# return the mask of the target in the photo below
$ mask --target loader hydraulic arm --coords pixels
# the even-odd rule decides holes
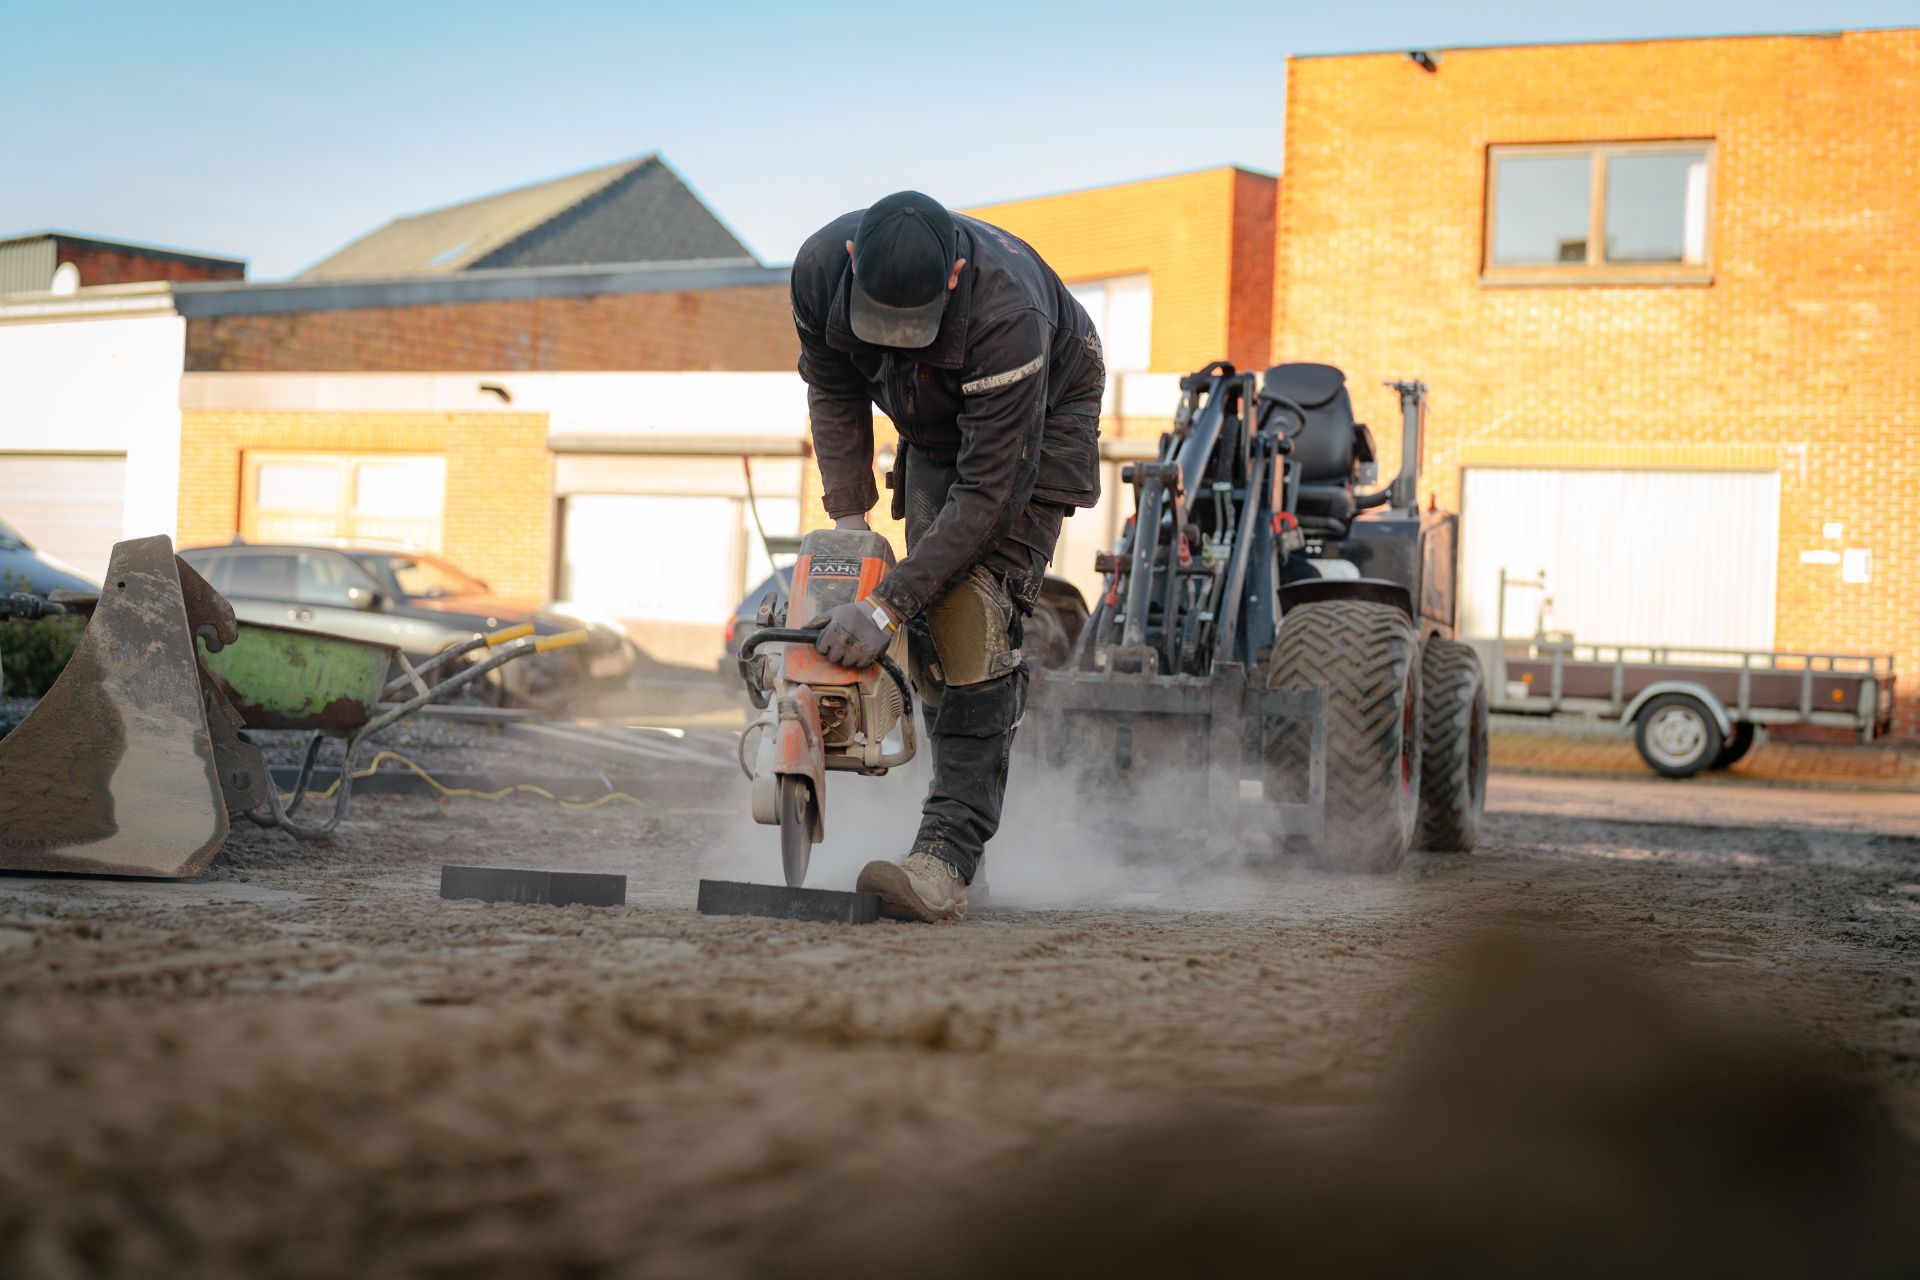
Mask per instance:
[[[1290,446],[1273,413],[1256,415],[1256,379],[1220,361],[1184,378],[1174,431],[1162,437],[1156,460],[1129,465],[1122,476],[1135,489],[1135,512],[1113,553],[1099,557],[1096,566],[1106,577],[1106,587],[1076,647],[1075,665],[1082,670],[1105,669],[1151,675],[1206,675],[1218,661],[1247,661],[1263,646],[1251,638],[1249,626],[1270,631],[1274,614],[1272,581],[1276,505],[1288,499],[1275,474]]]

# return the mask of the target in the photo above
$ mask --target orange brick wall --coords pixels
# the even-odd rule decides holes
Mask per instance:
[[[1278,182],[1263,175],[1237,169],[1234,174],[1233,256],[1230,263],[1228,359],[1240,369],[1261,369],[1267,364],[1271,346],[1276,211]]]
[[[548,427],[546,414],[184,410],[178,543],[183,546],[229,541],[239,529],[243,455],[248,449],[329,453],[400,453],[445,455],[447,467],[442,550],[451,561],[487,581],[502,597],[544,599],[549,595],[553,550],[551,457],[546,446]]]
[[[244,279],[245,265],[239,262],[226,263],[163,253],[144,253],[137,248],[99,245],[62,238],[56,242],[59,260],[75,265],[82,287],[166,280],[179,282]]]
[[[1642,465],[1701,465],[1740,457],[1779,469],[1781,489],[1776,642],[1780,647],[1895,652],[1904,674],[1904,726],[1920,729],[1920,401],[1907,384],[1920,336],[1920,30],[1871,33],[1445,51],[1433,75],[1398,54],[1291,59],[1287,79],[1285,180],[1279,194],[1274,334],[1276,358],[1329,360],[1348,370],[1360,415],[1372,421],[1389,455],[1398,452],[1394,400],[1381,378],[1420,375],[1433,387],[1426,486],[1444,505],[1457,503],[1463,462],[1525,454],[1531,465],[1600,464],[1612,455]],[[1489,144],[1712,137],[1718,161],[1712,200],[1713,282],[1708,286],[1485,287],[1478,283]],[[1845,545],[1872,549],[1872,582],[1844,586],[1835,567],[1800,563],[1802,549],[1838,549],[1821,535],[1827,520],[1845,525]]]
[[[661,370],[769,371],[794,369],[799,352],[786,288],[754,286],[715,290],[513,300],[191,319],[188,326],[186,370],[245,372],[389,372]]]
[[[1253,366],[1265,359],[1271,290],[1275,179],[1229,167],[1088,190],[984,206],[964,211],[1026,239],[1068,283],[1140,272],[1150,275],[1153,295],[1151,370],[1184,373],[1222,357]]]

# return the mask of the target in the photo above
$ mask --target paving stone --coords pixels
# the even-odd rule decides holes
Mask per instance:
[[[556,871],[520,868],[490,868],[450,865],[442,867],[440,895],[444,899],[477,899],[485,901],[529,904],[607,906],[624,905],[626,896],[626,876],[615,874]]]
[[[864,924],[874,922],[879,917],[879,899],[876,894],[790,887],[702,879],[699,883],[697,908],[702,914],[725,915],[745,915],[830,923]]]

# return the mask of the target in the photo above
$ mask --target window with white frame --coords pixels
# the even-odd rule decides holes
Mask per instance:
[[[272,542],[330,538],[401,543],[438,551],[442,534],[446,462],[439,456],[303,454],[247,452],[240,533],[249,541]]]
[[[1710,216],[1714,147],[1710,141],[1504,146],[1489,147],[1483,280],[1489,283],[1707,283],[1710,279]]]
[[[1088,312],[1101,338],[1106,368],[1110,371],[1142,371],[1151,367],[1152,291],[1150,277],[1146,272],[1071,283],[1067,288]]]

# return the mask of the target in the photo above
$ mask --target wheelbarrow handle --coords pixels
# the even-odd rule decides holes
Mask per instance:
[[[339,765],[339,780],[331,813],[319,824],[303,822],[295,816],[305,800],[324,734],[315,734],[310,741],[289,802],[281,799],[277,784],[268,782],[268,814],[249,812],[247,816],[259,825],[276,826],[299,838],[309,840],[324,838],[337,826],[346,812],[352,789],[354,762],[359,746],[370,737],[417,710],[482,677],[495,668],[522,656],[586,643],[590,637],[584,629],[539,637],[529,635],[530,628],[498,644],[497,651],[369,720],[348,739]],[[486,642],[486,637],[477,637],[469,646],[476,649]]]
[[[757,630],[743,642],[738,655],[738,667],[750,700],[757,710],[767,706],[766,690],[758,683],[751,661],[754,653],[762,644],[783,642],[815,644],[826,627],[814,627],[768,627]],[[883,652],[877,658],[878,663],[897,686],[902,696],[902,716],[911,721],[913,709],[912,691],[908,680],[891,656]]]
[[[403,656],[401,660],[406,673],[391,681],[382,689],[382,700],[390,699],[410,686],[417,692],[426,692],[427,686],[422,677],[463,656],[483,647],[491,649],[533,635],[534,627],[532,623],[524,623],[476,636],[442,651],[417,667],[407,666]]]

